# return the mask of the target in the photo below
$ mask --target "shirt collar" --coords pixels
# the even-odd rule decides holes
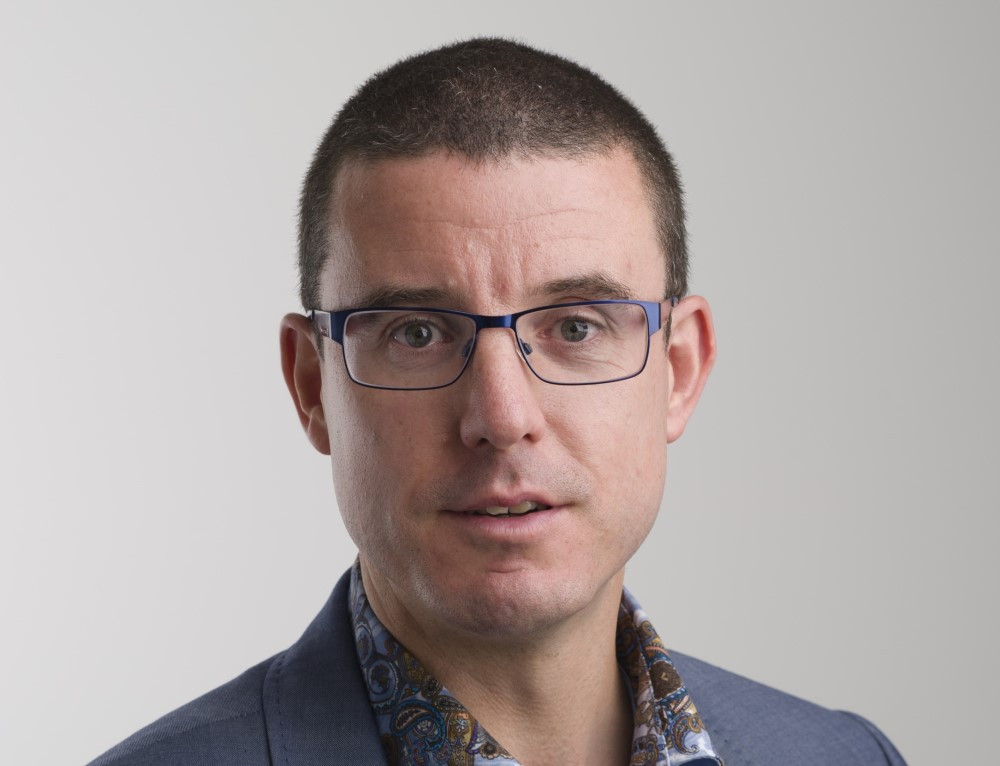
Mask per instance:
[[[423,666],[420,661],[406,650],[379,620],[366,596],[358,561],[352,569],[349,598],[355,642],[363,678],[389,763],[451,763],[473,766],[521,766]],[[623,591],[617,622],[616,649],[619,664],[628,682],[634,717],[633,746],[630,766],[694,766],[698,764],[722,766],[699,715],[664,646],[644,611],[627,590]]]

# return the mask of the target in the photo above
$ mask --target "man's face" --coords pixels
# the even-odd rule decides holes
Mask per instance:
[[[652,338],[646,370],[633,379],[602,385],[556,386],[537,379],[519,356],[511,330],[487,329],[480,333],[472,360],[460,380],[447,388],[423,391],[373,390],[350,382],[338,347],[326,340],[322,395],[339,508],[361,555],[367,586],[403,608],[417,621],[438,620],[454,629],[495,635],[509,631],[522,635],[567,620],[603,594],[619,595],[623,568],[648,533],[660,504],[666,467],[667,411],[671,374],[661,333]],[[427,306],[496,315],[558,302],[615,297],[662,300],[666,281],[665,262],[639,170],[629,154],[618,152],[582,160],[538,159],[480,164],[443,154],[352,166],[340,176],[332,233],[333,249],[324,273],[321,309],[356,308],[378,290],[433,290],[443,295]],[[472,513],[488,506],[513,506],[526,500],[552,507],[518,517],[494,518]],[[609,295],[598,289],[602,281],[620,284],[631,295]]]

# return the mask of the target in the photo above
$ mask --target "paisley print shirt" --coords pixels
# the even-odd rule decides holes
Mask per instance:
[[[433,676],[392,635],[377,618],[366,596],[358,562],[352,569],[349,598],[355,641],[363,676],[388,762],[396,766],[521,766]],[[644,612],[625,589],[618,616],[616,650],[619,664],[628,681],[633,708],[634,728],[630,766],[722,766],[699,715],[666,650]]]

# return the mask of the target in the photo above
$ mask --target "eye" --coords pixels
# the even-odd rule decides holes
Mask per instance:
[[[452,345],[456,338],[465,336],[460,321],[447,315],[430,312],[419,314],[396,312],[389,312],[387,317],[395,319],[387,329],[384,336],[394,346],[397,352],[418,351],[429,353],[433,351],[442,352]]]
[[[560,331],[563,338],[568,341],[573,342],[579,342],[585,340],[590,333],[590,324],[584,320],[576,318],[572,319],[565,319],[560,324]]]
[[[402,334],[405,344],[414,348],[422,348],[431,343],[434,337],[434,333],[430,326],[426,323],[420,322],[411,322],[402,327]]]

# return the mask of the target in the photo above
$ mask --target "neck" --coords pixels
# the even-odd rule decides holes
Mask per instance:
[[[586,608],[528,636],[502,637],[460,631],[429,616],[419,615],[395,598],[392,586],[373,573],[362,558],[362,576],[372,609],[391,633],[455,696],[500,744],[526,766],[556,763],[604,765],[629,762],[633,727],[629,693],[622,678],[615,652],[616,627],[623,579],[623,570],[610,579]]]

